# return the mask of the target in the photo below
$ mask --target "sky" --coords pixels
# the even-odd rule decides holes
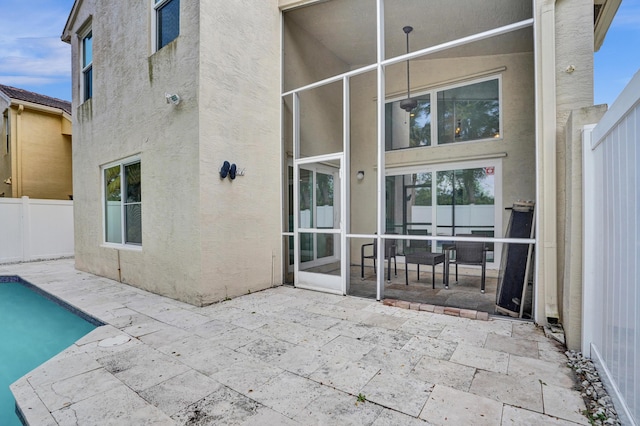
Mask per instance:
[[[71,100],[71,58],[70,46],[59,40],[74,0],[0,0],[0,84],[8,85],[65,100]],[[602,47],[594,56],[594,104],[605,103],[611,105],[640,67],[640,0],[623,0],[621,5],[607,34]]]

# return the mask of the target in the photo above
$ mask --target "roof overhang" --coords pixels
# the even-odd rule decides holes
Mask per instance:
[[[594,51],[598,51],[602,45],[615,15],[620,5],[622,0],[594,0]]]
[[[72,29],[78,14],[78,12],[82,3],[82,0],[75,0],[66,23],[61,36],[62,42],[71,43]]]

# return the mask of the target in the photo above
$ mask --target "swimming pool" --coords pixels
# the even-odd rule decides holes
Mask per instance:
[[[0,424],[7,426],[22,425],[15,412],[15,401],[10,390],[9,385],[72,344],[97,326],[102,325],[99,321],[75,311],[72,307],[56,299],[18,277],[12,276],[0,276]]]

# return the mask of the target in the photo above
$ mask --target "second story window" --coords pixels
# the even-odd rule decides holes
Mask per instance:
[[[156,50],[159,50],[167,44],[174,40],[179,34],[179,27],[180,13],[179,15],[180,4],[179,0],[155,0],[154,9],[155,16],[156,40]]]
[[[82,98],[83,102],[91,98],[92,98],[92,33],[90,30],[82,39]]]

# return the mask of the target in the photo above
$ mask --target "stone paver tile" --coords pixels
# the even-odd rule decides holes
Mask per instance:
[[[215,337],[237,328],[237,326],[227,322],[214,319],[207,322],[187,329],[188,332],[198,335],[204,338],[210,338]]]
[[[379,314],[374,312],[364,317],[360,320],[360,323],[369,325],[379,327],[385,328],[391,330],[396,330],[400,328],[408,319],[391,315]]]
[[[380,346],[386,347],[392,349],[400,349],[406,345],[413,336],[413,334],[398,330],[393,330],[393,331],[382,328],[375,327],[371,327],[371,332],[363,337],[362,340]]]
[[[290,343],[303,345],[316,348],[320,347],[337,337],[339,334],[335,332],[320,330],[300,324],[292,323],[285,323],[272,321],[255,330],[261,333]]]
[[[473,379],[476,372],[475,368],[462,365],[448,361],[438,359],[424,356],[417,364],[411,372],[413,376],[421,380],[431,383],[435,383],[443,385],[463,391],[469,391]]]
[[[24,377],[11,384],[10,389],[14,396],[24,417],[28,424],[43,426],[57,426],[56,422],[48,409],[26,379]]]
[[[576,423],[539,413],[520,408],[515,407],[508,405],[504,405],[501,426],[529,426],[533,425],[558,426],[576,426]]]
[[[415,417],[419,415],[433,388],[433,384],[428,383],[414,378],[381,371],[362,389],[361,393],[366,396],[366,399],[381,405]]]
[[[512,328],[513,320],[509,319],[502,319],[499,317],[493,317],[487,321],[471,321],[467,324],[466,328],[471,330],[475,330],[510,337],[514,337]],[[518,336],[521,338],[526,338],[526,336]]]
[[[127,327],[122,328],[123,332],[137,338],[141,336],[147,335],[161,330],[167,327],[167,325],[161,322],[151,318],[146,322],[137,322],[134,324]]]
[[[259,404],[255,411],[253,416],[247,418],[243,421],[239,423],[240,425],[251,426],[293,426],[305,425],[307,423],[300,423],[268,407]]]
[[[170,416],[185,408],[212,393],[219,390],[223,385],[201,373],[192,370],[187,372],[173,377],[157,385],[146,389],[140,392],[139,395]]]
[[[273,365],[300,376],[307,377],[319,368],[327,363],[327,362],[334,357],[319,350],[303,346],[297,346],[283,354],[277,359],[273,361]]]
[[[477,395],[487,397],[506,404],[543,413],[543,408],[542,393],[541,384],[536,380],[529,378],[515,377],[483,370],[479,370],[476,374],[471,385],[469,392],[473,393]]]
[[[253,400],[224,386],[221,385],[207,396],[172,415],[172,418],[179,424],[209,425],[224,424],[240,424],[245,422],[250,419],[255,415],[260,404]]]
[[[438,359],[449,360],[458,346],[458,343],[445,340],[442,340],[429,337],[414,336],[401,350],[411,353],[416,362],[423,356],[427,356]]]
[[[519,338],[523,338],[543,342],[548,340],[544,333],[542,327],[537,326],[533,323],[529,322],[514,322],[512,325],[512,337]]]
[[[558,342],[556,340],[547,338],[545,341],[538,341],[538,347],[539,359],[551,362],[558,364],[566,365],[568,361],[567,357],[564,352],[565,352],[565,348]]]
[[[247,311],[242,315],[232,320],[230,324],[250,330],[254,330],[259,328],[268,323],[271,319],[264,315],[258,313],[254,311]]]
[[[325,330],[341,322],[342,320],[335,318],[327,317],[311,312],[306,311],[306,310],[294,307],[292,309],[283,311],[273,316],[282,322],[287,323],[291,322],[322,330]]]
[[[269,363],[276,360],[289,350],[295,348],[294,344],[268,336],[262,335],[258,339],[254,340],[246,345],[242,346],[237,349],[237,352],[243,353],[257,358]]]
[[[112,390],[83,400],[79,402],[51,413],[60,425],[126,425],[152,425],[167,426],[175,424],[173,420],[160,410],[148,403],[125,385],[121,386]]]
[[[420,414],[420,418],[437,425],[469,425],[480,426],[484,425],[491,426],[499,425],[501,421],[503,404],[491,399],[471,394],[441,385],[436,385],[424,407]]]
[[[182,329],[175,327],[167,326],[167,327],[149,334],[137,338],[144,343],[154,348],[158,348],[166,345],[173,342],[181,340],[191,335],[190,333]]]
[[[542,360],[525,357],[521,357],[516,355],[511,355],[509,363],[508,374],[519,377],[528,377],[541,381],[545,384],[558,386],[570,389],[574,386],[575,382],[572,370],[567,367],[566,364],[559,365],[555,363]]]
[[[251,398],[276,411],[288,417],[293,418],[312,401],[332,390],[319,384],[314,381],[295,375],[285,371],[259,387],[251,393]]]
[[[260,334],[240,327],[236,328],[209,339],[212,345],[223,345],[234,350],[251,342],[257,339],[261,336]]]
[[[588,425],[589,421],[582,413],[586,407],[579,391],[577,391],[547,384],[542,386],[542,391],[544,402],[544,413],[548,415],[581,424]]]
[[[67,356],[60,354],[41,365],[26,375],[27,379],[34,388],[44,385],[62,380],[79,374],[98,369],[102,367],[94,358],[85,353],[78,353],[71,356]]]
[[[367,325],[350,321],[341,321],[327,330],[327,332],[333,333],[337,333],[339,335],[349,337],[356,339],[360,339],[364,337],[371,332],[372,327]]]
[[[50,411],[54,411],[69,405],[121,386],[122,382],[104,369],[100,368],[59,381],[35,388],[40,398]]]
[[[488,349],[495,350],[526,357],[538,358],[538,343],[534,340],[530,340],[526,339],[510,337],[489,333],[484,347]]]
[[[407,320],[399,329],[399,331],[403,331],[414,335],[426,337],[430,337],[437,338],[445,327],[446,325],[437,323],[433,323],[425,319],[415,318]]]
[[[330,355],[345,358],[354,361],[358,360],[376,346],[374,344],[360,340],[344,336],[339,336],[320,348],[321,351]]]
[[[357,395],[360,391],[380,370],[377,366],[371,366],[364,362],[357,362],[337,357],[330,360],[309,375],[309,378],[323,385],[332,387],[339,390],[352,394]]]
[[[457,328],[463,329],[470,325],[474,325],[476,327],[482,327],[478,321],[454,316],[438,314],[429,314],[428,318],[428,322],[433,325],[437,324],[443,326],[454,326]]]
[[[158,312],[149,315],[157,320],[180,328],[187,329],[203,324],[211,320],[210,318],[204,315],[198,314],[186,309],[172,307],[171,309]]]
[[[438,337],[441,340],[445,340],[468,345],[480,347],[484,347],[487,337],[489,333],[473,329],[460,328],[459,326],[453,325],[449,325],[444,328]]]
[[[430,426],[425,421],[393,410],[384,409],[380,414],[376,420],[372,424],[372,426],[396,426],[400,425],[407,426]]]
[[[383,409],[381,406],[367,402],[359,402],[356,396],[337,391],[332,391],[320,396],[305,407],[298,414],[294,419],[302,424],[309,425],[365,425],[372,424]]]
[[[117,328],[110,325],[105,325],[96,328],[87,334],[76,341],[75,345],[80,346],[100,341],[104,339],[113,337],[125,334]]]
[[[463,344],[459,344],[449,361],[485,370],[506,374],[509,366],[509,359],[510,355],[506,353],[478,347]]]
[[[364,309],[373,304],[378,304],[379,302],[374,301],[370,299],[361,298],[352,296],[352,297],[345,298],[337,303],[336,305],[360,310]]]
[[[422,356],[415,356],[410,352],[392,349],[380,346],[377,346],[368,353],[362,357],[361,362],[387,372],[392,372],[399,375],[410,375],[412,369]]]
[[[262,385],[277,376],[281,374],[284,370],[268,364],[254,357],[239,353],[237,353],[237,358],[232,362],[227,362],[223,361],[224,364],[220,365],[217,372],[210,375],[210,377],[238,392],[249,396]],[[218,361],[211,360],[212,364]]]
[[[145,345],[141,345],[134,348],[116,354],[101,358],[98,361],[106,370],[110,372],[132,389],[137,391],[142,390],[162,382],[172,377],[183,373],[189,370],[189,367],[177,361],[173,357],[164,354]]]

